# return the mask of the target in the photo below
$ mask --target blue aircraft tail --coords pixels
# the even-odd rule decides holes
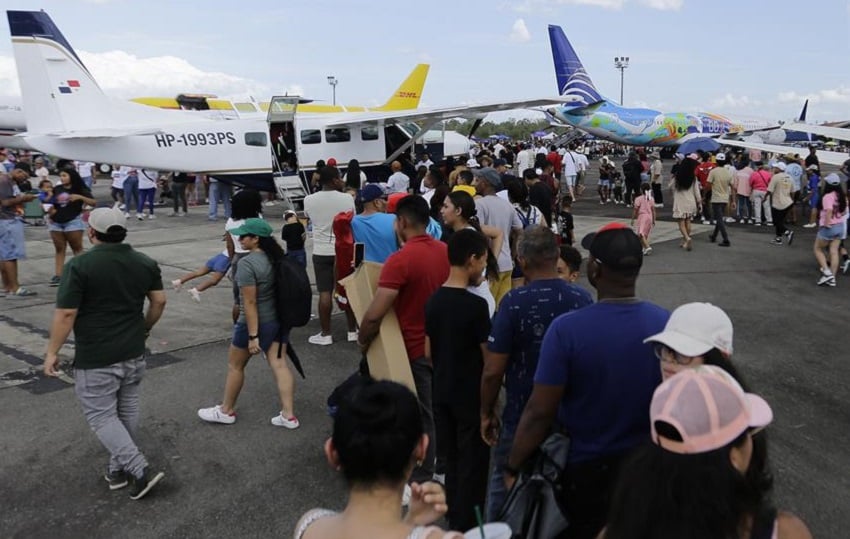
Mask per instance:
[[[804,103],[804,105],[800,114],[797,120],[798,121],[802,123],[805,123],[807,114],[808,100],[807,98]]]
[[[584,106],[604,101],[603,97],[599,94],[585,70],[575,51],[569,42],[561,27],[549,24],[548,28],[559,93],[563,95],[579,96]]]

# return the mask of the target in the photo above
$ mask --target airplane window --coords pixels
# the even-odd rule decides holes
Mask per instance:
[[[303,144],[317,144],[321,143],[321,130],[303,130],[300,132],[301,142]]]
[[[263,132],[245,132],[245,144],[249,146],[267,146],[267,134]]]
[[[368,125],[361,128],[361,140],[365,141],[369,141],[378,140],[379,136],[379,132],[377,126]]]
[[[351,138],[350,130],[347,128],[330,128],[325,130],[325,138],[326,142],[330,143],[339,142],[349,142]]]
[[[241,102],[237,103],[234,103],[234,106],[238,112],[257,112],[256,107],[252,103],[248,102]]]

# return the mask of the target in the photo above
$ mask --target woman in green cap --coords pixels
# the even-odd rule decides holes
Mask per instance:
[[[291,429],[298,428],[299,422],[294,413],[294,378],[286,359],[286,348],[289,333],[281,330],[276,311],[275,292],[275,268],[285,256],[282,248],[273,237],[273,231],[268,222],[260,218],[249,218],[239,227],[229,232],[238,237],[240,246],[249,252],[240,261],[236,271],[235,279],[239,290],[239,315],[235,324],[228,356],[228,370],[222,404],[198,410],[198,415],[202,420],[213,423],[232,424],[236,419],[234,408],[244,381],[244,369],[252,355],[263,352],[275,376],[281,403],[281,411],[270,420],[273,425]]]

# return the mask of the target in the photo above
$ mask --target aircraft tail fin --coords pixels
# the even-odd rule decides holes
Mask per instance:
[[[163,112],[133,103],[114,101],[106,96],[82,61],[47,13],[40,11],[8,11],[7,14],[26,117],[28,133],[47,134],[95,130],[114,126],[119,123],[123,126],[131,127],[158,122],[156,113]],[[166,122],[176,121],[177,117],[170,117]],[[150,112],[138,111],[138,106]]]
[[[559,94],[579,96],[585,106],[600,102],[605,100],[596,89],[577,55],[560,26],[549,25],[548,28]]]
[[[383,111],[406,110],[414,109],[418,108],[421,97],[430,67],[429,64],[418,64],[387,101],[376,109]]]
[[[806,121],[808,102],[809,104],[808,98],[804,103],[803,107],[797,121],[801,123],[805,123]]]

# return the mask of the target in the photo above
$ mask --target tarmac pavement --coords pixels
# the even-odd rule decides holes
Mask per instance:
[[[142,424],[139,444],[153,465],[166,471],[166,478],[149,497],[134,503],[123,490],[110,492],[101,477],[108,457],[84,421],[68,379],[46,379],[39,374],[57,290],[46,285],[52,273],[53,249],[44,226],[27,228],[29,258],[20,264],[22,283],[40,293],[32,299],[0,299],[0,450],[5,457],[0,468],[0,537],[130,537],[289,536],[299,515],[311,507],[343,508],[344,484],[326,464],[321,447],[331,431],[325,401],[332,389],[356,369],[359,357],[356,345],[345,342],[344,318],[333,317],[335,344],[326,348],[307,344],[306,338],[318,330],[317,320],[291,333],[308,378],[296,381],[296,412],[303,426],[292,432],[269,424],[279,409],[273,379],[262,358],[255,358],[249,366],[234,426],[208,425],[197,419],[196,409],[221,401],[230,328],[231,284],[226,280],[203,294],[199,305],[185,292],[168,291],[168,304],[148,343],[152,353],[142,388]],[[816,537],[841,537],[850,526],[846,508],[850,484],[846,470],[850,469],[850,398],[846,389],[850,376],[844,326],[850,318],[850,277],[839,276],[837,288],[817,288],[818,271],[812,253],[813,231],[799,228],[793,246],[771,247],[771,228],[728,224],[732,248],[722,248],[707,242],[708,227],[697,225],[693,253],[680,250],[676,226],[670,219],[669,197],[652,238],[655,252],[645,259],[638,294],[669,309],[688,301],[707,301],[723,307],[736,325],[734,360],[756,392],[764,396],[774,409],[775,423],[769,428],[771,457],[776,478],[775,497],[779,507],[795,512],[807,522]],[[170,209],[157,207],[157,221],[128,221],[130,244],[159,261],[165,283],[202,264],[222,248],[223,220],[208,222],[205,206],[191,208],[188,218],[168,217]],[[628,221],[631,211],[620,206],[602,205],[590,190],[574,206],[577,239],[613,219]],[[275,229],[282,227],[282,205],[265,210]],[[105,201],[109,182],[96,185],[96,196]],[[72,343],[63,348],[63,357],[72,357]],[[616,336],[617,327],[599,328]]]

